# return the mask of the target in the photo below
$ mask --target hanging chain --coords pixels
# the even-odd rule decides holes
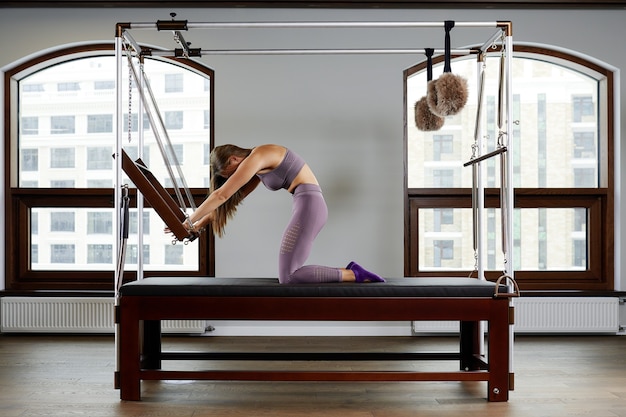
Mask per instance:
[[[128,142],[130,143],[132,140],[132,95],[133,81],[132,83],[133,78],[132,69],[129,64],[129,73],[128,80],[129,78],[128,89]]]
[[[473,272],[476,272],[478,275],[478,271],[479,265],[478,266],[479,260],[479,254],[478,250],[475,250],[474,253],[474,269],[471,273],[470,271],[470,278]]]

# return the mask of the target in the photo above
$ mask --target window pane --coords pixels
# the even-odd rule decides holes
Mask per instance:
[[[66,275],[63,271],[113,271],[117,260],[116,212],[110,207],[110,199],[100,192],[86,191],[82,188],[113,188],[116,176],[114,155],[117,120],[122,127],[122,146],[134,160],[140,156],[161,184],[169,184],[172,170],[165,165],[157,138],[166,139],[159,123],[161,117],[168,129],[177,129],[169,137],[180,165],[171,176],[183,177],[190,188],[208,188],[208,152],[210,148],[211,94],[211,70],[199,64],[156,60],[150,57],[143,60],[146,79],[150,81],[159,109],[141,103],[141,95],[134,80],[130,80],[126,60],[122,61],[122,111],[118,112],[116,101],[115,60],[112,49],[100,51],[101,57],[86,53],[81,58],[73,49],[68,56],[57,54],[50,61],[32,60],[10,80],[16,83],[10,98],[16,105],[16,113],[6,117],[17,137],[11,148],[17,153],[10,157],[11,187],[30,188],[60,188],[72,190],[52,190],[48,193],[19,191],[14,194],[21,203],[30,208],[30,216],[25,216],[23,210],[15,210],[8,222],[30,219],[31,223],[18,230],[20,242],[17,257],[31,263],[25,270],[17,262],[9,267],[18,280],[31,279],[21,272],[31,270],[44,272],[36,275],[35,284],[52,277],[51,285],[85,285],[75,274]],[[163,232],[165,224],[152,210],[146,208],[142,219],[137,219],[137,211],[131,210],[130,235],[127,246],[127,270],[136,269],[140,254],[144,270],[170,270],[180,274],[186,271],[208,271],[208,265],[199,261],[199,252],[206,253],[206,245],[173,245],[175,239]],[[94,206],[89,208],[66,208],[69,194],[75,199]],[[159,110],[159,116],[151,119],[157,123],[152,127],[147,110]],[[137,237],[139,225],[143,226],[143,243]],[[137,152],[140,135],[145,144],[141,152]],[[122,172],[122,184],[132,185]],[[91,280],[90,274],[82,274],[86,280]]]
[[[32,245],[31,246],[31,262],[36,263],[40,262],[39,261],[38,254],[38,245],[34,244]]]
[[[97,80],[95,81],[94,82],[94,89],[97,90],[113,90],[115,87],[115,80]]]
[[[38,159],[38,149],[24,149],[21,154],[20,169],[23,172],[36,172],[39,166]]]
[[[98,263],[100,269],[113,271],[117,260],[115,251],[116,243],[114,238],[113,209],[80,209],[39,208],[31,210],[31,256],[31,269],[36,270],[88,270]],[[188,271],[197,270],[199,259],[197,245],[185,245],[179,242],[175,245],[171,244],[171,238],[163,233],[164,223],[152,209],[145,209],[143,218],[144,270],[150,271],[157,270]],[[137,246],[132,247],[137,241],[137,210],[130,210],[130,219],[126,270],[137,270]]]
[[[101,179],[103,180],[96,179],[92,180],[90,179],[86,181],[87,188],[111,188],[113,187],[113,183],[111,179]]]
[[[57,91],[76,91],[80,90],[80,86],[79,83],[75,82],[61,82],[57,84]]]
[[[22,117],[20,123],[20,130],[22,135],[34,135],[38,134],[39,130],[39,118],[32,116],[30,117]]]
[[[165,118],[164,123],[166,128],[174,130],[183,129],[183,111],[165,111]]]
[[[50,133],[54,135],[57,134],[71,134],[75,133],[75,116],[51,116],[50,121]]]
[[[132,113],[129,119],[129,114],[125,113],[124,116],[124,121],[123,128],[127,133],[130,129],[131,132],[138,132],[138,117],[137,113]],[[143,119],[143,130],[150,130],[150,124],[148,116],[144,112]],[[130,123],[128,122],[130,118]]]
[[[73,188],[75,184],[75,180],[50,180],[50,188]]]
[[[75,163],[74,148],[52,148],[50,151],[50,168],[75,168]]]
[[[112,233],[113,227],[113,220],[111,212],[88,212],[87,215],[87,234],[108,234]]]
[[[112,55],[72,60],[43,69],[19,81],[19,128],[18,145],[20,166],[18,184],[41,187],[74,187],[78,188],[112,186],[115,166],[111,151],[115,146],[114,118],[115,110],[115,91],[111,76],[115,71],[115,59]],[[210,90],[204,88],[210,84],[206,76],[179,66],[151,59],[145,59],[144,67],[167,129],[176,130],[176,135],[169,135],[179,161],[183,163],[183,155],[187,156],[181,167],[188,187],[205,187],[207,169],[197,169],[206,165],[205,152],[210,137],[207,132],[210,115]],[[124,67],[124,90],[121,116],[123,127],[123,148],[136,149],[138,138],[138,120],[142,120],[145,145],[143,159],[160,182],[164,184],[169,174],[146,113],[138,115],[140,95],[136,87],[128,91],[128,70]],[[172,103],[171,92],[184,93],[184,99]],[[33,159],[32,150],[37,150],[39,159]],[[51,174],[51,168],[64,168]],[[85,140],[85,134],[90,134],[89,141]]]
[[[42,84],[24,84],[22,87],[22,91],[26,93],[32,93],[43,92],[44,88]]]
[[[50,232],[74,232],[75,228],[74,212],[53,212],[49,214],[51,219],[50,226]]]
[[[183,262],[183,248],[179,245],[173,245],[164,247],[165,261],[166,265],[181,265]]]
[[[134,244],[130,244],[127,248],[126,253],[126,265],[137,265],[138,259],[138,245]],[[149,245],[143,245],[143,261],[144,265],[150,265],[150,249]]]
[[[87,115],[87,133],[109,133],[113,132],[113,114],[102,114],[98,115]]]
[[[100,170],[111,169],[113,165],[113,149],[110,147],[88,147],[87,150],[87,164],[86,169],[91,170]]]
[[[516,56],[513,60],[513,118],[516,123],[513,128],[515,158],[513,162],[516,175],[514,179],[515,186],[531,188],[544,187],[562,188],[575,187],[598,187],[600,156],[598,137],[599,128],[598,107],[599,82],[592,77],[553,63]],[[471,187],[471,168],[462,165],[472,157],[477,107],[477,88],[476,62],[470,58],[452,62],[452,72],[464,76],[469,82],[469,96],[467,104],[459,114],[446,118],[444,126],[436,132],[419,131],[414,122],[414,104],[426,94],[426,70],[414,74],[407,79],[408,161],[408,188],[426,188]],[[497,121],[499,57],[487,58],[483,129],[484,153],[495,149],[498,135]],[[497,157],[484,162],[484,182],[487,187],[499,187],[499,165]],[[442,65],[435,65],[433,78],[437,78],[442,70]]]
[[[183,92],[183,78],[182,74],[165,74],[164,78],[165,82],[165,92],[169,93],[176,92]]]
[[[87,247],[88,254],[87,257],[87,263],[92,264],[111,264],[113,260],[113,246],[109,244],[104,245],[100,244],[89,244]]]
[[[71,244],[51,244],[50,247],[50,264],[73,264],[75,261],[75,245]]]
[[[536,271],[565,270],[583,270],[587,268],[588,233],[587,228],[587,210],[584,208],[540,209],[515,209],[513,221],[516,269]],[[429,271],[474,270],[474,249],[472,209],[419,209],[419,220],[419,267],[421,271]],[[484,209],[482,238],[484,247],[483,261],[486,270],[503,270],[503,264],[500,213],[500,209]]]
[[[538,208],[540,209],[522,209],[519,228],[521,237],[520,248],[520,254],[521,268],[525,270],[583,270],[587,268],[587,250],[588,244],[587,221],[587,210],[583,208],[574,208],[552,209]]]
[[[130,211],[129,214],[129,233],[134,234],[138,233],[138,211]],[[144,234],[150,234],[150,222],[151,212],[144,210],[143,215],[143,220],[142,225]]]
[[[424,271],[452,271],[456,270],[473,271],[476,267],[473,232],[473,217],[471,209],[462,209],[441,208],[437,209],[419,209],[419,230],[424,232],[419,233],[419,270]],[[484,209],[482,238],[483,242],[483,259],[485,270],[503,270],[503,257],[501,240],[500,211],[495,209]]]

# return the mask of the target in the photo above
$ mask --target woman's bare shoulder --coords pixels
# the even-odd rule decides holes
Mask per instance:
[[[253,148],[252,153],[263,154],[271,154],[282,155],[286,152],[286,148],[284,146],[273,144],[263,144]]]
[[[287,150],[284,146],[271,144],[266,144],[255,147],[250,155],[254,159],[260,159],[264,161],[264,168],[272,168],[278,165],[283,159],[287,151]]]

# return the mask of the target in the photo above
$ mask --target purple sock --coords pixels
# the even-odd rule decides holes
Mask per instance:
[[[385,282],[384,278],[381,277],[373,273],[366,270],[355,262],[351,261],[346,268],[353,271],[355,275],[356,281],[357,283],[370,282]]]

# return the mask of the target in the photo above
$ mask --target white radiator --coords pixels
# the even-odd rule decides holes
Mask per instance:
[[[114,298],[84,298],[62,297],[2,297],[0,301],[0,332],[9,333],[29,333],[114,333]],[[205,329],[205,321],[185,320],[167,320],[162,323],[162,332],[167,333],[203,333]]]
[[[14,297],[2,297],[0,301],[0,332],[10,333],[17,332],[48,333],[114,333],[114,300],[110,298]],[[620,327],[619,298],[609,298],[549,297],[543,298],[522,297],[514,300],[515,310],[515,333],[619,333]],[[204,333],[206,326],[205,321],[193,320],[167,320],[162,323],[163,333]],[[413,333],[458,333],[458,322],[413,322]],[[247,335],[235,326],[220,323],[216,326],[220,334]],[[275,326],[270,323],[266,333],[276,335],[287,335],[283,326]],[[345,334],[352,335],[354,329],[345,327]],[[398,336],[405,336],[406,332],[396,329]],[[337,334],[338,329],[333,329],[330,335]],[[304,327],[301,331],[308,333]]]
[[[515,333],[617,333],[620,329],[619,298],[613,297],[602,298],[590,297],[555,297],[543,298],[524,297],[514,300],[515,312]]]
[[[512,300],[515,308],[514,318],[515,322],[514,330],[516,334],[534,333],[619,333],[620,326],[619,298],[575,297],[522,297]],[[413,322],[413,329],[414,333],[455,333],[459,330],[458,322],[432,322]]]

